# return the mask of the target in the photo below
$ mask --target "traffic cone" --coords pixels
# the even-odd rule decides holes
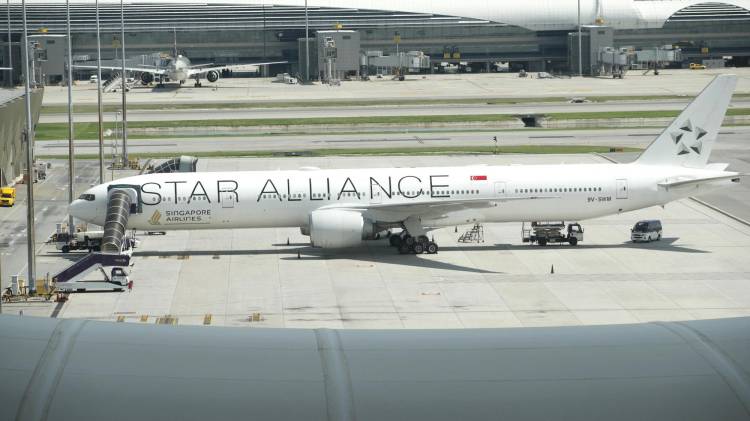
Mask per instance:
[[[553,274],[555,273],[554,269],[554,265],[551,265],[551,272],[549,273]]]
[[[299,250],[297,253],[297,258],[300,259],[301,259],[301,256]]]

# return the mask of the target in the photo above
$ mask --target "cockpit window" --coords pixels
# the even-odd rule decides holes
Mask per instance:
[[[79,196],[79,199],[87,201],[94,201],[95,199],[95,195],[93,194],[81,194],[83,195]]]

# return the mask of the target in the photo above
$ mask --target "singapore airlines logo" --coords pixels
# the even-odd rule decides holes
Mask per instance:
[[[160,221],[162,214],[158,211],[160,210],[155,210],[155,211],[150,218],[149,217],[148,223],[152,225],[160,225]]]
[[[678,131],[670,133],[673,141],[678,148],[677,153],[680,156],[690,154],[692,152],[699,155],[702,153],[703,145],[701,140],[708,132],[697,126],[694,127],[690,120],[687,120],[680,128]],[[693,134],[693,139],[689,144],[685,142],[690,137],[689,134]]]

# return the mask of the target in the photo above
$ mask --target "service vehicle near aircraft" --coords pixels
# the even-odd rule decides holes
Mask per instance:
[[[584,164],[394,168],[321,169],[309,168],[293,171],[261,171],[146,174],[122,179],[92,187],[70,205],[70,213],[77,218],[100,226],[149,231],[286,227],[298,227],[315,248],[353,248],[392,229],[400,228],[399,240],[391,242],[403,253],[437,252],[438,246],[426,233],[440,227],[487,222],[557,221],[578,221],[663,205],[676,200],[738,183],[745,174],[726,170],[729,164],[708,162],[737,80],[735,75],[718,75],[634,162],[626,164]]]
[[[2,187],[0,190],[0,206],[6,207],[10,207],[14,206],[16,198],[16,189],[13,187]]]
[[[662,236],[662,225],[660,220],[645,220],[637,222],[631,230],[631,240],[634,242],[648,242],[661,240]]]

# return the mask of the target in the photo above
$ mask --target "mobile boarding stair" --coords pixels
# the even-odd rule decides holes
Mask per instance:
[[[127,286],[129,279],[123,268],[128,267],[130,260],[130,256],[126,254],[109,254],[96,252],[88,254],[51,278],[57,291],[62,292],[91,292],[114,291],[123,291]],[[103,280],[84,280],[88,275],[97,270],[101,272],[104,278]],[[104,269],[112,267],[109,272]]]

